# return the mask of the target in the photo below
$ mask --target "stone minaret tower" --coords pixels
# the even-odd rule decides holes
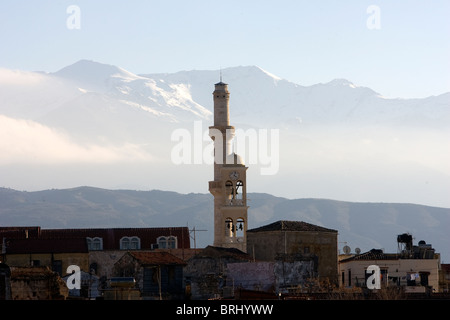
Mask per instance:
[[[214,142],[214,152],[215,156],[214,167],[214,181],[209,181],[209,190],[214,197],[214,246],[232,248],[236,248],[246,253],[247,210],[246,181],[246,172],[247,168],[241,158],[232,151],[232,142],[235,132],[234,126],[230,126],[229,107],[229,96],[228,85],[222,82],[215,84],[215,91],[213,92],[214,108],[214,126],[209,127],[209,133]]]

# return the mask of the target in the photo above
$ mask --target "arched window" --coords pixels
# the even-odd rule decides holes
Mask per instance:
[[[173,249],[177,248],[177,238],[174,236],[170,236],[167,241],[167,246],[169,249]]]
[[[162,249],[166,249],[167,247],[167,238],[165,236],[161,236],[157,238],[157,240],[158,248]]]
[[[130,240],[130,249],[135,250],[140,249],[140,239],[137,237],[132,237]]]
[[[127,237],[123,237],[120,241],[120,249],[125,250],[131,249],[130,248],[130,239]]]
[[[134,236],[135,237],[122,237],[120,240],[120,249],[123,250],[135,250],[140,249],[140,240],[138,237]]]
[[[102,238],[98,237],[94,237],[94,238],[87,237],[86,240],[87,240],[88,250],[90,251],[99,250],[103,250],[103,243]]]

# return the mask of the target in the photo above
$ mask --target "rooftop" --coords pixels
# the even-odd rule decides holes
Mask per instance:
[[[52,239],[7,239],[5,245],[7,246],[4,249],[6,254],[19,254],[42,253],[87,253],[88,251],[86,240],[81,238],[77,238],[73,239],[65,239],[65,241],[55,241]]]
[[[255,232],[278,231],[303,231],[324,232],[337,232],[337,230],[330,229],[323,227],[311,224],[301,221],[292,221],[280,220],[270,224],[261,227],[248,230],[247,232]]]
[[[161,251],[155,251],[153,252],[129,252],[130,255],[144,265],[168,265],[170,264],[183,265],[187,264],[183,260],[167,252]]]
[[[247,254],[238,249],[234,248],[230,248],[211,246],[209,245],[196,254],[193,258],[203,258],[226,259],[232,259],[236,261],[251,261],[251,257]]]
[[[391,253],[384,253],[383,250],[379,249],[371,249],[370,251],[360,254],[354,255],[348,258],[341,260],[341,262],[351,261],[356,260],[397,260],[401,257],[397,254]]]
[[[98,237],[103,239],[103,250],[112,250],[119,249],[120,238],[129,237],[135,236],[140,238],[141,244],[141,249],[151,249],[151,245],[156,243],[159,236],[173,236],[177,237],[178,248],[190,248],[190,239],[188,227],[162,227],[140,228],[90,228],[68,229],[42,229],[39,227],[0,227],[0,247],[2,238],[11,239],[48,239],[54,242],[59,242],[54,240],[82,238],[85,242],[87,237],[93,238]]]

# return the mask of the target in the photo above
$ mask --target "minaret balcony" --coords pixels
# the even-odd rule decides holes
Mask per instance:
[[[209,189],[210,193],[214,195],[214,196],[218,196],[218,195],[222,194],[223,190],[223,184],[219,181],[209,181]]]

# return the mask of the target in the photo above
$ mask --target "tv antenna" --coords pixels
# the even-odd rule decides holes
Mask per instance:
[[[196,229],[196,227],[192,227],[194,228],[189,230],[191,240],[192,238],[194,242],[194,249],[196,249],[196,232],[208,231],[209,230],[200,229]],[[191,235],[192,233],[193,235],[193,236]]]

